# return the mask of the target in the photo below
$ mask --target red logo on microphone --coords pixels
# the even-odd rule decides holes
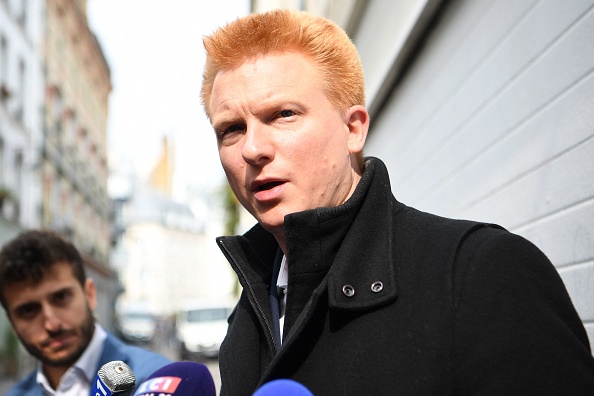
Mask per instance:
[[[164,377],[158,377],[147,380],[141,384],[136,393],[137,395],[141,395],[147,393],[155,392],[174,393],[177,388],[182,380],[182,378],[169,376]]]

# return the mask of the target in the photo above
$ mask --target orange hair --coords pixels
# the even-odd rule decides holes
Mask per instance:
[[[266,13],[252,14],[234,21],[218,29],[212,35],[202,38],[206,52],[206,61],[201,92],[201,98],[207,117],[211,116],[210,102],[214,81],[219,71],[236,67],[248,60],[263,55],[294,51],[308,57],[317,67],[320,73],[322,87],[329,101],[340,111],[355,105],[365,105],[365,92],[363,68],[356,48],[344,30],[330,20],[301,11],[278,9]]]

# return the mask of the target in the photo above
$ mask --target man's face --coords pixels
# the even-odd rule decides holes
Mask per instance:
[[[317,70],[308,59],[296,53],[289,53],[269,55],[250,60],[237,67],[220,72],[215,79],[211,101],[211,120],[216,133],[220,158],[231,187],[241,203],[266,229],[275,234],[281,233],[285,215],[313,208],[337,206],[344,202],[353,191],[359,178],[351,163],[351,154],[363,148],[361,142],[354,144],[350,128],[352,109],[342,112],[338,111],[325,96]]]
[[[71,268],[67,263],[59,262],[46,271],[41,283],[25,282],[19,283],[6,287],[4,292],[7,304],[7,313],[15,332],[28,352],[44,364],[52,366],[70,366],[79,358],[89,343],[94,331],[94,323],[91,311],[95,308],[95,290],[92,281],[87,279],[84,289],[74,276]]]

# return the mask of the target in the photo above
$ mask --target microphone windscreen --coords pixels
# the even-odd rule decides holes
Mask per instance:
[[[257,389],[253,396],[313,396],[310,390],[303,385],[293,380],[287,379],[279,379],[268,382]]]
[[[92,385],[90,395],[93,396],[128,396],[133,393],[136,379],[134,374],[129,366],[122,361],[111,361],[106,363],[99,369],[94,382]]]
[[[203,364],[185,361],[183,362],[174,362],[159,369],[152,374],[142,383],[138,387],[133,396],[161,395],[166,396],[170,395],[181,396],[216,396],[215,384],[212,376],[208,368]]]

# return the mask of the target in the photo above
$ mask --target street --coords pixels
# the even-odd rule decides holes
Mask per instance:
[[[157,331],[155,338],[150,344],[145,346],[148,349],[150,349],[174,361],[178,361],[182,359],[179,353],[179,346],[168,331]],[[195,360],[199,363],[206,365],[210,371],[213,377],[218,396],[220,389],[220,377],[218,359],[214,358],[206,358],[199,360]]]

